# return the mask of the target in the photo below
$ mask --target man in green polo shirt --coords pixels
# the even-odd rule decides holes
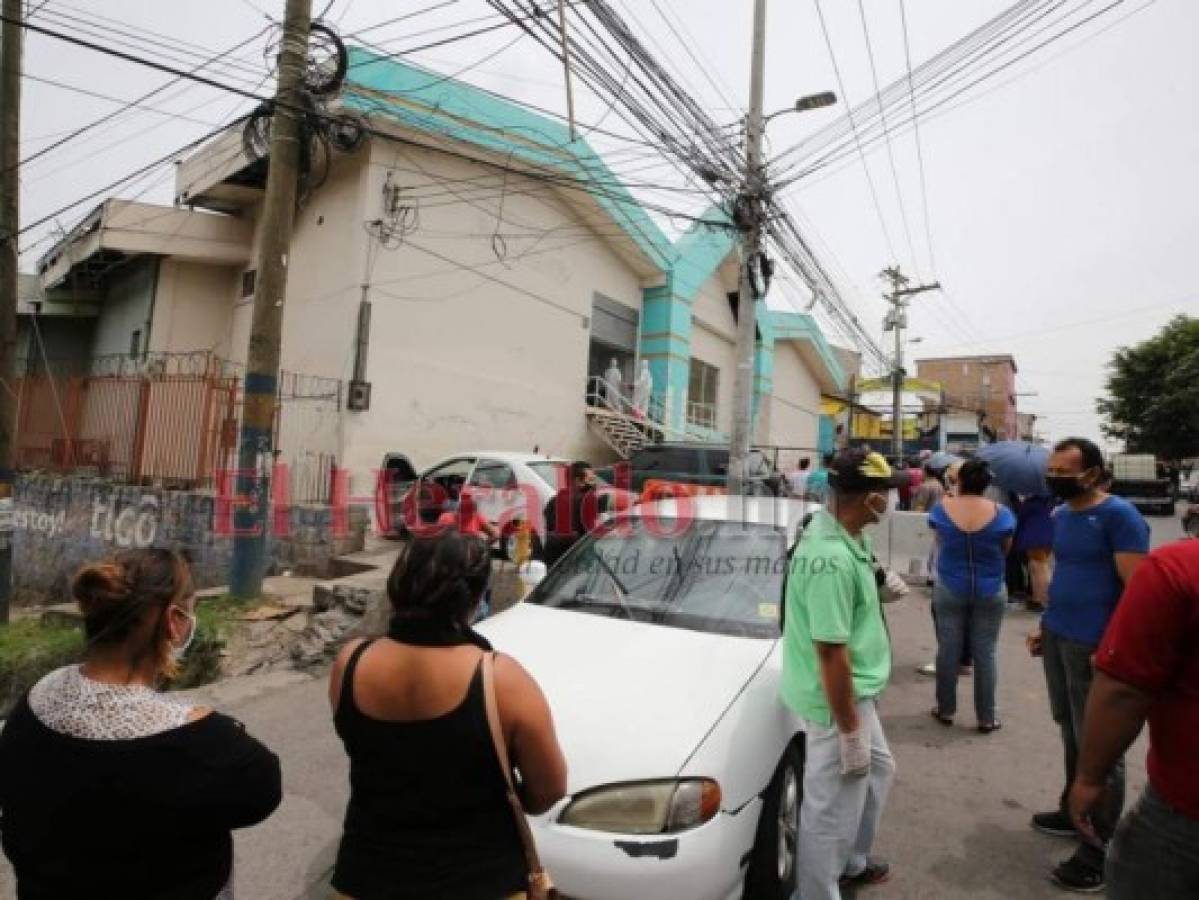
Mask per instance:
[[[888,684],[891,668],[890,640],[882,614],[870,540],[862,530],[886,515],[889,488],[900,482],[881,455],[860,449],[843,451],[829,465],[831,494],[828,509],[817,512],[805,530],[792,558],[785,603],[782,699],[805,723],[806,759],[798,854],[800,900],[839,900],[841,885],[877,884],[889,879],[889,865],[868,856],[896,768],[876,710],[876,700]]]

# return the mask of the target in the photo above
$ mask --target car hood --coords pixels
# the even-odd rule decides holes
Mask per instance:
[[[557,732],[568,763],[570,793],[611,783],[676,775],[771,652],[774,641],[717,635],[521,603],[478,626],[498,650],[516,658],[538,682],[551,704]]]

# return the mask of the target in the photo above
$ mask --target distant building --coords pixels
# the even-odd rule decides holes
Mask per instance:
[[[1015,439],[1019,437],[1020,429],[1017,417],[1015,377],[1017,373],[1016,363],[1012,355],[982,355],[917,360],[918,378],[941,383],[946,408],[951,411],[947,432],[979,432],[984,441]],[[967,430],[966,419],[973,414],[976,422]]]

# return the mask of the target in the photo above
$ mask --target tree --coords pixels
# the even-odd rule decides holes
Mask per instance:
[[[1097,411],[1106,419],[1101,428],[1107,437],[1123,441],[1127,452],[1152,453],[1162,459],[1174,460],[1199,455],[1199,319],[1181,315],[1172,320],[1154,337],[1131,347],[1123,347],[1115,352],[1108,366],[1109,372],[1106,382],[1108,397],[1097,399]]]

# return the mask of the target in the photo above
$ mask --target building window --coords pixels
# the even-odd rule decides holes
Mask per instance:
[[[242,272],[241,289],[241,296],[243,299],[252,297],[255,291],[256,285],[256,269],[252,269]]]
[[[142,333],[140,329],[136,329],[131,333],[129,349],[129,358],[137,358],[141,352],[141,337]]]
[[[688,424],[709,428],[716,428],[716,410],[719,370],[713,366],[693,358],[690,362],[687,413]]]

